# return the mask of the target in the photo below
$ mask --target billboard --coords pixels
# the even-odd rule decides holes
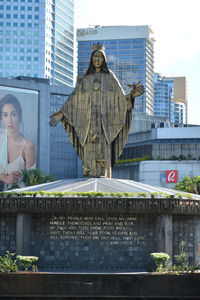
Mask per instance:
[[[18,172],[23,169],[36,168],[37,166],[38,133],[38,111],[39,99],[38,91],[4,86],[0,86],[0,179],[2,182],[4,178],[2,174],[6,174],[8,175],[12,173],[8,179],[6,178],[4,183],[11,184],[11,181],[17,182]]]

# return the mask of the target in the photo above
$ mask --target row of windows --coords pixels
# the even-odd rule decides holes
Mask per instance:
[[[73,80],[71,80],[71,79],[67,77],[62,74],[58,73],[60,72],[55,71],[55,80],[60,80],[65,83],[70,85],[71,87],[73,84]]]
[[[71,62],[73,63],[73,56],[72,56],[68,54],[64,51],[60,49],[57,47],[56,48],[56,53],[59,55],[61,55],[61,57],[65,58]]]
[[[55,62],[57,62],[62,65],[70,69],[71,70],[73,70],[73,64],[72,64],[64,59],[56,55],[55,56]]]
[[[68,15],[68,12],[65,11],[65,8],[62,9],[64,10],[60,9],[57,5],[55,8],[55,13],[61,16],[62,17],[64,17],[64,19],[68,20],[72,25],[74,20],[73,19],[73,18]]]
[[[141,38],[142,39],[123,39],[117,40],[119,39],[113,40],[115,39],[111,40],[103,40],[95,41],[95,43],[99,42],[100,44],[104,44],[105,46],[108,45],[115,45],[126,44],[130,44],[145,43],[145,39]],[[93,43],[93,41],[80,41],[79,43],[79,47],[86,46],[88,46],[88,44],[92,45]]]
[[[27,10],[28,11],[33,11],[34,9],[35,12],[39,12],[39,7],[35,7],[33,10],[33,7],[23,7],[25,6],[19,8],[21,9],[19,10],[23,11]],[[3,9],[3,6],[0,6],[0,9]],[[13,10],[18,10],[17,7]],[[1,17],[3,17],[3,14],[0,14]],[[15,16],[17,15],[12,15]]]
[[[68,48],[69,53],[70,52],[73,51],[73,42],[67,37],[61,33],[57,31],[55,33],[55,38],[58,40],[60,40],[66,44]],[[71,47],[70,49],[69,45],[71,45]],[[71,49],[71,51],[69,50]]]
[[[27,0],[12,0],[14,2],[18,2],[19,1],[21,3],[31,2],[33,1]],[[5,2],[11,2],[11,0],[8,0]],[[34,1],[35,3],[39,3],[39,1]],[[4,0],[0,0],[0,2],[4,2]]]
[[[61,1],[60,0],[56,0],[56,8],[58,6],[62,8],[62,9],[67,11],[67,13],[69,13],[72,17],[74,15],[73,10],[69,8],[66,4],[69,4],[69,2],[65,3],[65,4]]]
[[[8,38],[6,40],[5,38],[5,43],[8,44],[15,44],[19,43],[20,45],[22,44],[33,45],[31,44],[37,45],[39,44],[39,40],[26,40],[22,39],[24,40],[20,39],[22,40],[13,39],[13,40]],[[3,43],[3,39],[0,39],[0,43]]]
[[[69,26],[68,25],[66,22],[64,25],[65,27],[64,27],[60,24],[56,23],[55,26],[55,30],[58,30],[59,31],[67,37],[71,38],[73,41],[74,35],[74,34],[67,30],[67,29],[65,28]]]
[[[23,36],[25,35],[25,31],[21,31],[13,30],[14,31],[8,30],[4,30],[6,31],[0,30],[0,35],[1,37],[4,33],[6,36],[13,35],[15,38],[18,34],[19,36]],[[36,36],[40,35],[39,34],[39,31],[35,30],[35,31],[30,30],[32,31],[26,31],[26,36],[30,36],[29,37],[33,35]]]
[[[16,27],[21,26],[19,27],[23,28],[27,26],[28,28],[32,28],[33,27],[38,28],[39,26],[39,24],[37,23],[34,24],[30,23],[24,24],[26,23],[18,23],[14,22],[11,24],[10,22],[6,22],[6,24],[4,22],[0,22],[0,27],[2,27],[6,25],[7,27],[12,27],[10,26]]]
[[[8,11],[13,10],[18,10],[16,11],[21,10],[25,10],[26,7],[24,6],[14,6],[16,5],[12,6],[11,5],[3,6],[5,5],[0,5],[0,10],[4,10],[4,9]],[[32,2],[39,3],[39,0],[28,0],[28,2]],[[27,7],[27,10],[31,11],[32,9],[29,8],[31,7]],[[39,9],[38,7],[38,9],[37,12]]]
[[[73,73],[74,72],[70,71],[62,66],[56,63],[55,64],[55,70],[56,70],[69,76],[72,78],[73,78]]]
[[[73,56],[73,49],[69,47],[64,43],[61,41],[57,40],[56,42],[56,46],[57,46],[61,49],[67,52],[72,56]]]
[[[33,57],[29,56],[25,57],[26,56],[21,56],[20,55],[20,60],[25,61],[23,60],[32,61],[38,61],[38,57]],[[7,61],[11,60],[16,61],[19,59],[19,57],[17,56],[9,57],[11,56],[6,56],[5,59]],[[1,54],[0,56],[0,60],[4,60],[3,56]]]
[[[17,14],[12,14],[14,15],[9,14],[5,14],[4,16],[4,14],[0,14],[0,18],[4,18],[5,15],[5,18],[9,19],[11,18],[16,19],[20,18],[18,19],[25,19],[25,15],[20,15],[20,16]],[[39,15],[34,15],[36,16],[30,15],[26,16],[26,19],[37,19],[37,20],[39,19]]]
[[[30,52],[34,53],[38,53],[39,52],[38,48],[33,48],[35,49],[31,48],[25,48],[27,49],[21,48],[14,48],[16,47],[12,48],[8,47],[3,48],[5,47],[0,47],[0,52],[3,52],[5,49],[6,54],[7,52],[11,52],[11,49],[13,53],[22,52],[32,53]]]
[[[81,51],[78,47],[78,56],[80,61],[81,59],[82,61],[83,57],[87,59],[91,56],[91,52],[92,52],[90,48],[88,51]],[[139,55],[141,57],[146,57],[145,54],[145,50],[143,49],[139,49],[141,50],[135,50],[130,52],[130,55],[135,56],[135,55]],[[107,50],[106,51],[106,56],[111,55],[119,55],[123,53],[125,52],[117,52],[117,51],[115,52]]]
[[[21,69],[19,73],[9,73],[7,72],[3,73],[5,72],[0,72],[0,77],[4,77],[15,76],[13,77],[22,76],[27,76],[32,77],[30,76],[38,77],[38,73],[34,73],[32,74],[28,72],[30,71],[26,72],[22,72]]]
[[[15,65],[6,63],[5,65],[4,63],[4,66],[6,70],[9,69],[13,69],[14,65],[16,70],[17,66]],[[28,65],[26,65],[26,69],[31,70],[32,69],[37,70],[38,69],[38,65],[32,65],[34,66]],[[22,66],[21,64],[20,69],[24,69],[25,68],[23,64]],[[3,64],[1,64],[1,68],[3,68]]]

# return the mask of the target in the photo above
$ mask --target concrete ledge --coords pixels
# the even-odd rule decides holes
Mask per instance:
[[[53,298],[66,297],[95,298],[100,297],[100,299],[117,298],[124,297],[122,298],[141,299],[147,298],[158,299],[199,299],[200,291],[200,273],[175,275],[167,274],[130,273],[117,274],[85,273],[76,274],[74,273],[69,274],[63,273],[28,273],[21,272],[17,273],[0,273],[0,297],[38,297],[43,298],[48,297]]]

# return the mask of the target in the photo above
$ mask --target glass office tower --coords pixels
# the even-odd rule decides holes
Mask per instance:
[[[105,45],[105,50],[108,66],[114,73],[117,77],[126,93],[128,93],[130,89],[126,84],[132,84],[140,81],[145,87],[145,93],[140,97],[136,98],[135,111],[146,113],[148,115],[153,115],[154,107],[154,50],[153,52],[154,41],[152,37],[151,38],[152,31],[149,26],[106,26],[104,27],[96,26],[92,28],[77,29],[78,55],[78,75],[81,76],[88,67],[92,49],[91,48],[92,44],[98,42]]]
[[[74,27],[74,0],[0,0],[0,77],[6,77],[27,76],[45,78],[49,78],[51,83],[61,85],[65,84],[73,86]]]
[[[165,117],[172,123],[176,124],[180,124],[187,123],[187,112],[186,81],[185,77],[166,77],[159,75],[161,74],[156,73],[154,78],[155,82],[154,87],[154,112],[155,116]]]

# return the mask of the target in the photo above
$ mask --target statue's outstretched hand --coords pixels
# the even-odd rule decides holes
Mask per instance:
[[[51,119],[49,123],[51,127],[52,126],[56,126],[59,122],[59,120],[60,122],[63,116],[62,112],[59,111],[50,116]]]
[[[144,93],[145,89],[143,85],[140,84],[140,80],[138,83],[132,85],[128,84],[128,86],[132,88],[131,92],[131,96],[135,98],[135,97],[139,97],[140,96]]]

